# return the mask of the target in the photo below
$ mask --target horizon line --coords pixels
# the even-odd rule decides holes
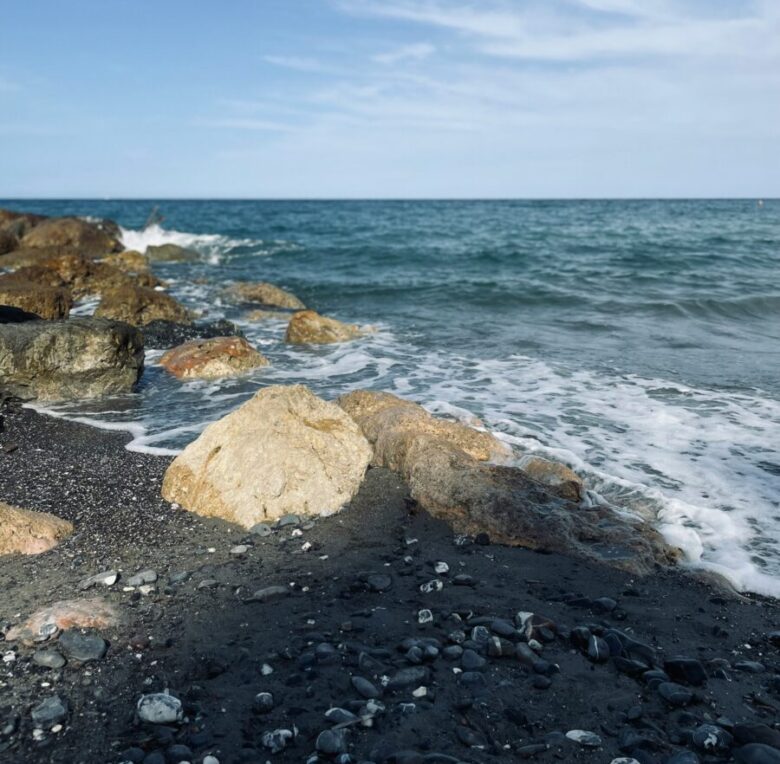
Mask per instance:
[[[258,197],[230,196],[100,196],[0,196],[0,202],[51,201],[81,201],[104,202],[139,201],[235,201],[278,202],[403,202],[419,201],[442,202],[478,202],[487,201],[510,202],[585,201],[779,201],[780,196],[768,196],[753,195],[749,196],[573,196],[548,197],[520,196],[515,197],[503,196],[447,197],[427,196],[349,197],[308,197],[262,196]]]

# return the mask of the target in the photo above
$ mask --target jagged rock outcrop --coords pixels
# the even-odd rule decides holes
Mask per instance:
[[[328,515],[337,511],[356,494],[371,457],[371,448],[355,422],[337,405],[320,399],[303,385],[266,387],[237,409],[211,425],[172,462],[165,475],[162,492],[164,498],[198,514],[217,517],[248,527],[288,514]]]
[[[125,324],[93,318],[74,318],[62,321],[36,321],[0,324],[0,393],[24,399],[61,400],[91,398],[130,391],[139,378],[143,365],[143,338],[139,331]]]
[[[268,365],[268,360],[248,343],[246,339],[239,337],[217,337],[209,339],[190,341],[168,351],[160,358],[160,365],[176,377],[182,379],[214,379],[239,375],[260,367]]]

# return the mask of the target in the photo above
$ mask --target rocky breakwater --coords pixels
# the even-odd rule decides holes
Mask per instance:
[[[24,399],[59,400],[96,397],[130,391],[142,372],[144,356],[142,335],[135,329],[123,323],[91,318],[76,318],[62,321],[36,321],[0,324],[0,394]]]
[[[437,419],[419,406],[386,393],[356,391],[340,398],[338,403],[354,420],[373,447],[372,465],[390,468],[399,473],[408,483],[412,497],[432,515],[448,521],[458,533],[482,537],[499,543],[575,555],[621,568],[639,574],[646,574],[659,565],[671,565],[678,559],[678,551],[668,546],[656,531],[638,520],[618,514],[606,507],[584,508],[572,499],[583,490],[580,479],[564,466],[535,459],[528,473],[519,467],[495,462],[508,461],[507,449],[490,435],[456,423]]]

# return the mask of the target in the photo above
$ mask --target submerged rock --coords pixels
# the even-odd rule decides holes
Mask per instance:
[[[172,462],[165,475],[162,490],[163,498],[199,514],[218,517],[250,528],[256,524],[289,514],[326,515],[336,512],[357,492],[371,457],[371,448],[355,423],[342,409],[317,397],[306,386],[269,386],[231,413],[211,425]]]
[[[274,285],[266,282],[253,283],[249,282],[239,282],[229,287],[228,293],[236,299],[245,302],[252,302],[282,308],[294,310],[305,310],[306,307],[302,301],[292,293]]]
[[[0,304],[16,308],[35,315],[40,318],[49,320],[67,318],[73,303],[70,292],[66,289],[49,286],[43,286],[30,282],[21,281],[11,282],[4,282],[0,279]]]
[[[191,341],[166,352],[160,360],[160,365],[176,377],[183,379],[197,378],[214,379],[239,375],[256,368],[268,365],[268,360],[244,339],[239,337],[218,337],[210,339]]]
[[[134,326],[143,326],[155,320],[166,320],[184,324],[193,322],[188,310],[175,299],[169,295],[153,289],[127,284],[105,292],[95,313],[95,317],[103,317],[125,322]]]
[[[201,256],[197,251],[174,244],[169,243],[160,245],[151,245],[147,247],[145,253],[146,257],[153,261],[181,262],[198,260]]]
[[[0,555],[17,554],[34,555],[48,551],[73,532],[71,523],[44,512],[36,512],[19,508],[0,502]]]
[[[291,344],[328,344],[353,340],[364,335],[364,331],[356,325],[348,324],[323,316],[311,310],[305,310],[293,314],[286,332],[285,341]]]
[[[143,365],[143,340],[140,332],[125,324],[90,318],[77,318],[64,321],[37,321],[0,325],[0,391],[22,399],[60,400],[90,398],[130,391],[139,378]]]
[[[145,347],[152,349],[167,349],[194,340],[228,336],[235,337],[242,337],[243,335],[239,328],[231,322],[223,319],[211,322],[205,322],[187,324],[157,319],[145,325],[142,330],[144,338]]]

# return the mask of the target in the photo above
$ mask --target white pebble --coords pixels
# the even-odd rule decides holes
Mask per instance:
[[[418,613],[418,624],[424,624],[433,622],[433,615],[431,610],[427,609],[421,609]]]
[[[449,566],[445,561],[440,561],[435,563],[434,568],[435,573],[441,575],[445,574],[449,572]]]

